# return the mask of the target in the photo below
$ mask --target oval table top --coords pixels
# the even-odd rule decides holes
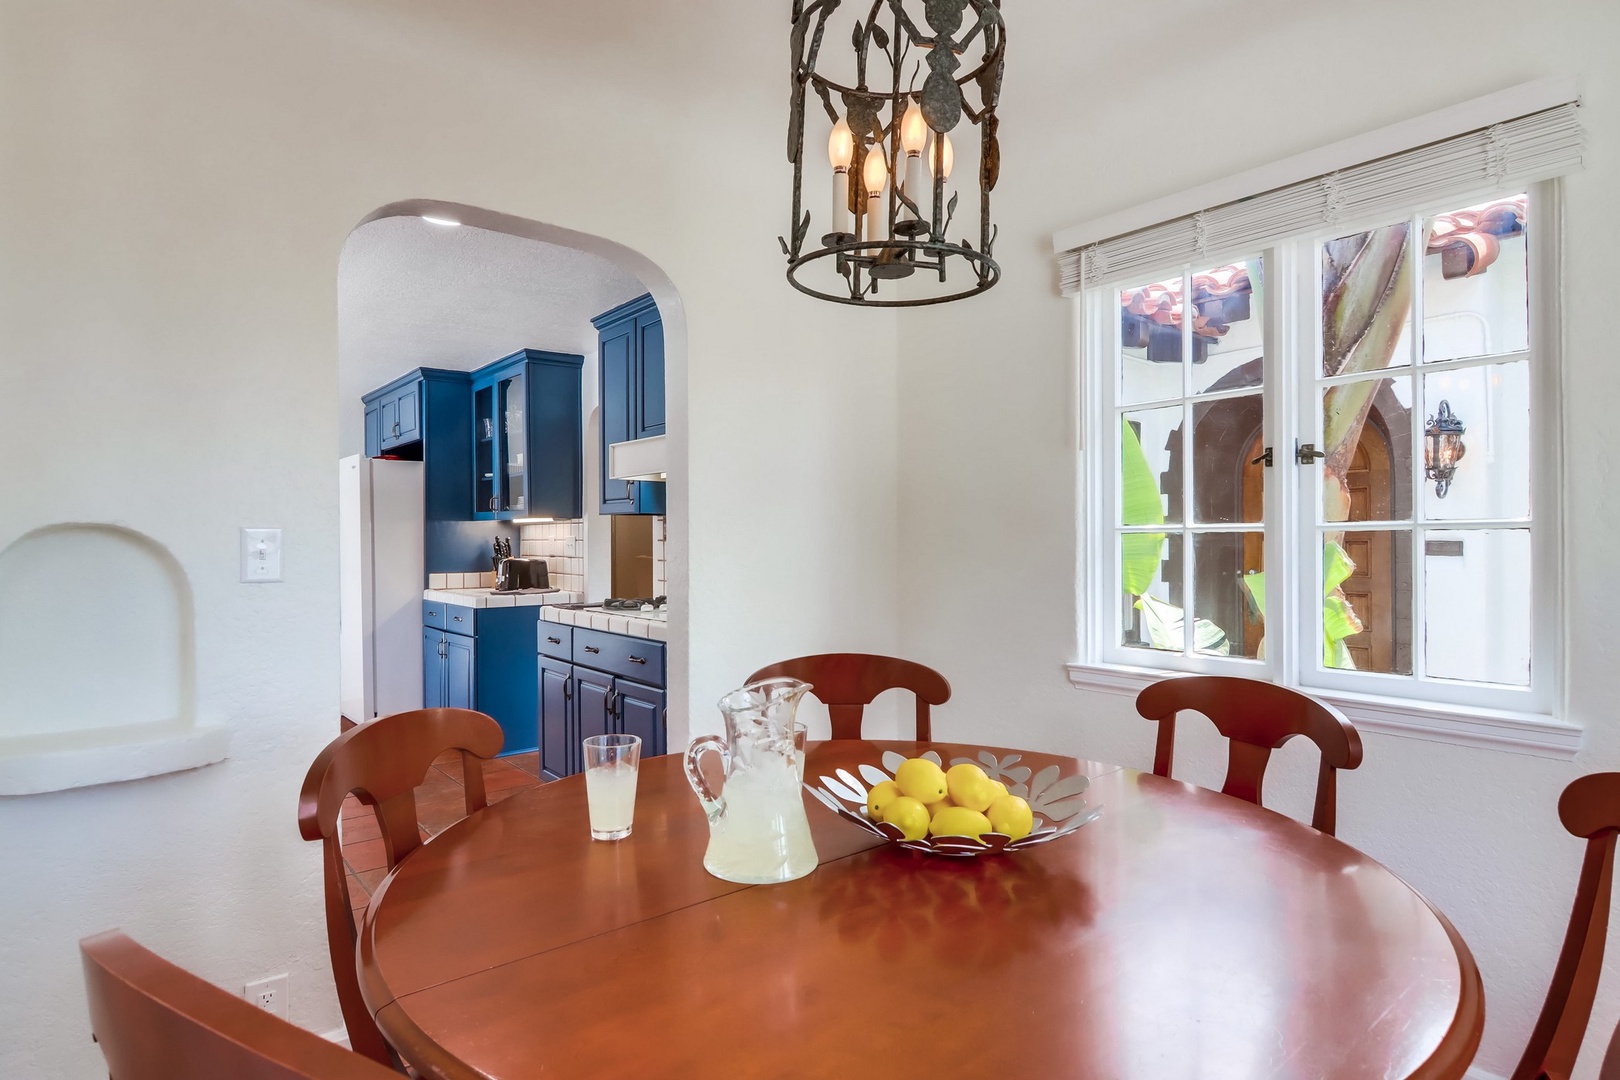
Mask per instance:
[[[363,993],[384,1034],[423,1075],[453,1078],[849,1077],[1228,1078],[1462,1077],[1481,1036],[1484,1000],[1475,961],[1448,921],[1402,881],[1359,851],[1289,818],[1209,790],[1110,765],[994,748],[1036,768],[1052,763],[1093,777],[1086,801],[1104,812],[1073,835],[1020,853],[960,860],[909,852],[884,843],[805,797],[821,865],[808,877],[784,885],[744,886],[711,878],[701,866],[709,828],[676,754],[642,761],[633,836],[616,844],[590,841],[582,776],[539,786],[459,822],[401,862],[378,891],[364,918],[358,949]],[[880,759],[885,750],[977,757],[983,746],[842,740],[810,745],[806,779]]]

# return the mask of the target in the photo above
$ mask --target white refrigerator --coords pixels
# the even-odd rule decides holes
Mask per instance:
[[[339,460],[340,514],[340,696],[343,715],[357,722],[423,707],[422,596],[425,585],[423,463],[387,460],[354,455]]]

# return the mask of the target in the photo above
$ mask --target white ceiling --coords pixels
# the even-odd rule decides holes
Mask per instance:
[[[367,223],[350,234],[341,254],[338,277],[339,385],[342,406],[341,453],[361,451],[361,395],[418,366],[471,370],[522,348],[594,354],[594,331],[588,319],[647,291],[639,280],[600,257],[570,248],[476,228],[435,226],[415,217],[392,217]]]

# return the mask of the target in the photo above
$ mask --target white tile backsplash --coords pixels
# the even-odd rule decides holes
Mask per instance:
[[[653,591],[655,595],[668,595],[668,584],[666,558],[666,519],[662,514],[653,518],[652,528],[653,538]]]
[[[521,556],[545,559],[547,565],[550,583],[559,589],[568,592],[583,593],[585,573],[584,561],[583,520],[530,524],[521,527],[519,546]]]

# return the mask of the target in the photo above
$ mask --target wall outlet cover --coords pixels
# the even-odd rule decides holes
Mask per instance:
[[[246,984],[243,996],[252,1004],[285,1020],[289,1019],[288,986],[289,976],[286,972]]]

